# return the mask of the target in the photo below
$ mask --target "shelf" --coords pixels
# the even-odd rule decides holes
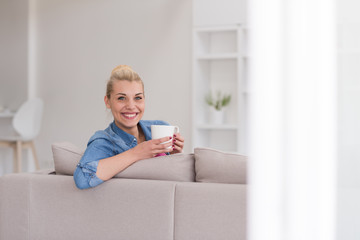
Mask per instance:
[[[240,128],[236,125],[226,124],[221,125],[215,124],[198,124],[197,127],[198,129],[205,130],[237,130]]]
[[[203,32],[208,33],[215,32],[232,31],[237,31],[239,27],[241,27],[243,26],[239,24],[237,25],[233,25],[229,26],[229,25],[224,26],[208,27],[197,27],[193,29],[197,32]]]
[[[206,54],[198,55],[196,58],[199,60],[236,60],[238,58],[239,54],[237,53],[220,53],[218,54]]]
[[[245,152],[246,148],[246,125],[245,127],[246,112],[245,114],[248,90],[246,87],[246,77],[247,55],[245,26],[242,24],[232,24],[230,25],[218,25],[198,27],[194,27],[193,32],[193,97],[194,113],[193,120],[194,124],[192,134],[194,148],[200,146],[213,148],[225,151],[241,152]],[[227,111],[224,116],[227,124],[211,124],[209,119],[209,109],[205,101],[205,96],[210,91],[219,91],[231,94],[233,97]]]

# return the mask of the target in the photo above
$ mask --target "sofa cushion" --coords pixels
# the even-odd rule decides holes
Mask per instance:
[[[224,152],[213,149],[207,148],[195,148],[194,152],[195,154],[195,163],[196,181],[199,182],[226,183],[242,184],[246,184],[246,180],[247,176],[246,172],[247,166],[247,157],[239,154],[229,153]]]
[[[56,143],[52,144],[52,149],[54,161],[54,165],[56,174],[63,175],[73,175],[77,165],[79,162],[84,152],[83,150],[71,143],[67,142],[58,142],[60,143]]]
[[[215,183],[197,184],[184,182],[176,184],[175,204],[174,211],[175,219],[175,224],[174,239],[187,239],[218,240],[222,239],[227,240],[246,240],[247,217],[246,213],[247,205],[247,186],[242,184],[219,184]]]
[[[158,180],[181,181],[188,181],[192,182],[195,181],[195,177],[194,154],[175,154],[173,155],[163,156],[141,160],[135,163],[115,176],[117,178],[143,179]],[[77,147],[73,144],[68,142],[52,143],[52,148],[56,173],[62,175],[73,175],[77,165],[83,155],[84,151]]]
[[[153,158],[145,159],[137,162],[132,165],[115,176],[119,178],[128,178],[162,180],[180,181],[193,182],[195,181],[195,171],[194,154],[174,154],[172,155],[162,156]]]

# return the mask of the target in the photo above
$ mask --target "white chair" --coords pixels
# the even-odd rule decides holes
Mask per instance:
[[[22,152],[22,148],[31,148],[33,154],[36,170],[41,169],[40,168],[35,148],[33,140],[36,138],[39,133],[41,126],[42,117],[44,105],[42,99],[36,98],[27,101],[23,104],[21,106],[17,112],[16,112],[12,121],[12,126],[17,134],[12,136],[0,136],[0,146],[12,147],[14,151],[14,172],[21,172]]]

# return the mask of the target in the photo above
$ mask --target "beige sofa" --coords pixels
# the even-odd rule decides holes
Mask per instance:
[[[82,155],[83,151],[68,143],[53,144],[55,172],[45,171],[33,173],[10,174],[0,178],[0,240],[12,240],[91,239],[123,239],[160,240],[164,239],[191,240],[232,240],[246,240],[246,160],[244,156],[203,148],[196,148],[193,154],[179,154],[148,159],[137,162],[110,180],[94,188],[83,190],[77,188],[71,175]]]

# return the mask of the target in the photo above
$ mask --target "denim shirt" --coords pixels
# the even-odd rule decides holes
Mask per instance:
[[[84,154],[81,159],[74,173],[74,178],[76,186],[80,189],[84,189],[97,186],[105,181],[98,178],[96,174],[99,161],[100,160],[114,156],[135,147],[138,144],[136,138],[132,135],[125,132],[116,126],[115,122],[113,122],[104,130],[97,131],[90,139]],[[158,120],[140,120],[139,124],[143,131],[146,141],[151,140],[151,125],[169,125],[168,123]]]

